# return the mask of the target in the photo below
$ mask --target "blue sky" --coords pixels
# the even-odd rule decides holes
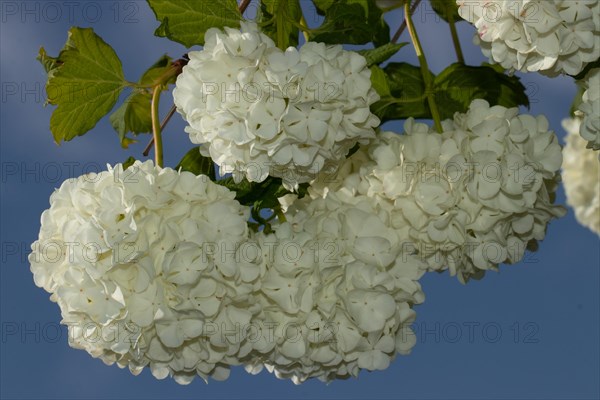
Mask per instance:
[[[34,58],[42,44],[51,56],[59,53],[71,25],[90,26],[114,48],[123,61],[126,78],[135,81],[144,69],[165,53],[177,58],[187,51],[182,46],[151,35],[158,23],[144,1],[108,1],[92,2],[0,1],[1,161],[1,256],[0,283],[1,355],[0,398],[220,398],[347,398],[546,398],[598,398],[600,394],[600,308],[600,245],[598,237],[576,223],[571,209],[566,217],[552,223],[538,253],[530,254],[518,265],[502,267],[500,273],[489,273],[484,280],[463,285],[446,274],[428,274],[422,281],[427,301],[417,308],[417,345],[410,356],[397,358],[387,371],[361,374],[359,378],[326,385],[316,381],[297,386],[288,381],[281,381],[265,372],[253,377],[236,367],[226,383],[211,381],[207,386],[199,379],[185,388],[170,380],[156,381],[147,370],[137,377],[114,366],[108,367],[85,352],[68,347],[66,330],[58,326],[60,315],[57,305],[48,301],[48,294],[34,285],[27,261],[29,246],[38,236],[40,213],[48,207],[48,197],[65,178],[104,168],[104,164],[122,161],[130,155],[140,158],[146,137],[126,151],[119,148],[117,136],[105,119],[89,134],[57,148],[48,129],[52,107],[43,108],[45,74]],[[548,115],[552,127],[562,139],[564,133],[559,122],[566,116],[576,88],[570,78],[549,79],[532,74],[522,77],[532,101],[531,113]],[[415,17],[432,70],[437,73],[455,59],[447,26],[422,8]],[[190,146],[180,118],[176,115],[164,134],[166,164],[174,166]],[[459,27],[468,64],[478,65],[483,59],[479,50],[471,44],[472,28],[463,22]],[[417,62],[409,45],[396,54],[394,61]],[[400,24],[399,13],[392,13],[388,18],[393,31]],[[166,94],[162,101],[163,115],[173,102]],[[561,188],[558,201],[565,203]],[[309,12],[308,23],[316,21]],[[387,127],[400,129],[397,123]]]

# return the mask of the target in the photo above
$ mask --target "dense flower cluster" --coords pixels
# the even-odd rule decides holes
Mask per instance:
[[[563,169],[563,179],[567,202],[574,210],[578,222],[600,235],[600,161],[597,154],[586,149],[586,143],[579,134],[581,119],[564,119],[563,126],[567,132],[566,145],[563,151],[564,158]]]
[[[51,207],[42,214],[42,229],[29,257],[36,284],[52,294],[51,299],[59,304],[72,346],[81,348],[110,365],[116,363],[137,375],[147,365],[157,379],[171,376],[182,385],[191,382],[196,375],[224,379],[229,375],[229,366],[242,364],[255,373],[264,365],[280,377],[289,377],[298,383],[314,376],[327,382],[338,377],[356,376],[360,369],[375,370],[386,368],[397,352],[407,354],[416,342],[410,326],[416,315],[411,307],[425,299],[418,282],[427,265],[413,255],[404,253],[398,232],[390,227],[389,213],[378,209],[363,196],[355,197],[350,192],[330,193],[326,198],[295,200],[286,214],[290,221],[277,226],[274,234],[257,233],[256,240],[250,238],[247,226],[248,212],[233,199],[233,193],[202,176],[155,167],[149,160],[124,170],[120,164],[100,174],[91,174],[67,181],[51,197]]]
[[[172,375],[179,383],[188,383],[197,375],[222,379],[228,377],[229,365],[236,365],[249,348],[243,336],[225,338],[207,329],[208,325],[233,330],[237,324],[250,320],[257,309],[254,293],[260,274],[260,252],[255,251],[256,260],[242,247],[248,240],[248,211],[234,200],[234,193],[210,181],[207,177],[155,167],[152,162],[137,163],[124,171],[120,164],[104,172],[67,180],[50,198],[51,207],[42,214],[42,226],[38,241],[33,244],[29,259],[36,284],[52,294],[51,299],[60,305],[64,323],[68,325],[70,345],[83,349],[107,363],[129,368],[136,375],[147,365],[157,379]]]
[[[284,51],[276,47],[271,39],[259,32],[255,23],[243,22],[241,31],[228,28],[223,32],[217,29],[209,29],[206,34],[206,43],[203,50],[189,52],[190,61],[178,78],[174,94],[175,104],[189,125],[186,129],[193,143],[206,143],[202,150],[214,160],[225,173],[232,173],[238,182],[244,176],[250,181],[261,182],[269,175],[282,177],[287,187],[296,187],[298,183],[307,182],[327,163],[337,164],[343,160],[350,149],[357,143],[364,143],[374,136],[374,129],[380,122],[370,111],[369,106],[380,98],[371,86],[370,72],[363,57],[357,53],[343,50],[342,46],[310,42],[299,49],[291,47]]]
[[[588,141],[588,148],[595,150],[600,150],[600,68],[595,68],[588,73],[583,81],[586,89],[582,97],[582,102],[579,107],[578,113],[580,113],[583,118],[580,128],[580,133],[583,138]]]
[[[100,173],[67,180],[50,197],[50,208],[42,214],[41,231],[29,257],[35,284],[45,289],[60,307],[71,345],[138,375],[147,366],[156,378],[172,377],[180,384],[189,384],[195,377],[227,379],[230,366],[242,365],[253,374],[265,369],[298,384],[312,377],[327,382],[387,368],[397,354],[409,354],[416,341],[410,325],[416,317],[412,307],[425,301],[419,280],[425,272],[447,270],[464,282],[506,263],[516,263],[545,236],[548,223],[566,211],[553,203],[562,161],[562,151],[544,116],[519,115],[518,109],[490,105],[484,100],[474,100],[467,111],[442,122],[442,134],[409,117],[401,134],[374,131],[380,121],[369,109],[379,98],[372,86],[365,57],[341,47],[309,42],[299,49],[281,50],[251,22],[241,22],[241,29],[208,29],[203,50],[189,53],[189,62],[177,80],[174,96],[177,109],[185,118],[190,139],[226,173],[232,173],[235,181],[263,182],[269,176],[279,177],[287,189],[299,189],[299,183],[311,182],[305,197],[292,193],[278,199],[281,205],[268,220],[261,219],[262,200],[276,200],[272,192],[239,196],[245,204],[255,204],[251,223],[249,207],[241,206],[233,192],[204,176],[137,161],[127,169],[120,164]],[[461,1],[461,15],[477,24],[484,52],[507,68],[553,74],[578,72],[599,53],[598,1]],[[593,220],[589,227],[600,233],[600,202],[597,160],[579,150],[584,139],[570,134],[566,151],[567,192],[580,220]],[[600,70],[591,71],[580,110],[584,117],[580,133],[594,149],[600,148]],[[499,7],[497,21],[488,20],[488,7]]]
[[[426,269],[426,264],[413,255],[404,253],[398,232],[390,227],[389,213],[374,206],[365,196],[355,196],[343,190],[337,193],[331,192],[324,198],[304,198],[293,202],[286,214],[287,222],[277,226],[275,234],[261,234],[262,250],[272,249],[272,255],[266,257],[266,274],[262,282],[260,301],[263,311],[261,318],[265,323],[275,323],[274,342],[259,351],[265,353],[247,368],[250,372],[260,371],[264,365],[279,378],[291,378],[296,384],[315,377],[323,381],[357,376],[361,369],[372,370],[386,369],[396,353],[407,354],[415,343],[415,337],[410,328],[415,315],[411,305],[421,303],[424,299],[418,280]]]
[[[461,17],[474,24],[478,31],[474,42],[481,46],[483,53],[492,61],[500,64],[507,69],[528,72],[538,71],[551,76],[563,73],[574,75],[580,73],[587,64],[598,59],[600,55],[600,2],[593,0],[574,1],[570,0],[518,0],[514,1],[496,0],[457,0]]]
[[[546,118],[518,114],[518,110],[499,106],[491,107],[484,100],[475,100],[466,114],[456,114],[453,120],[444,121],[444,134],[434,133],[428,125],[417,123],[410,119],[405,123],[405,134],[383,133],[368,148],[353,155],[341,169],[337,181],[337,185],[365,195],[383,208],[390,209],[392,226],[400,231],[400,236],[413,244],[415,250],[428,264],[431,270],[447,269],[464,281],[471,277],[481,277],[485,270],[494,269],[502,262],[516,263],[521,260],[529,242],[544,239],[547,223],[565,212],[562,208],[552,205],[552,195],[555,190],[562,158],[560,146],[554,133],[549,130]],[[317,180],[314,190],[325,194],[329,189]]]

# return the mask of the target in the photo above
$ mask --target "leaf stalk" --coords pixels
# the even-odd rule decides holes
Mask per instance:
[[[432,80],[427,61],[420,42],[416,29],[412,20],[411,0],[407,0],[404,5],[405,13],[405,19],[408,30],[415,49],[416,54],[419,60],[421,71],[426,88],[426,92],[429,106],[434,122],[436,130],[441,134],[443,131],[439,110],[436,103]]]

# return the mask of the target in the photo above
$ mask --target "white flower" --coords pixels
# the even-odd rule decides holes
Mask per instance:
[[[564,159],[562,175],[568,204],[574,209],[578,222],[600,235],[600,160],[598,160],[597,154],[586,149],[586,142],[579,135],[580,119],[564,119],[563,126],[567,132],[566,145],[563,151]]]
[[[207,31],[204,50],[189,53],[190,61],[178,78],[174,95],[175,104],[189,125],[186,129],[193,143],[206,144],[201,151],[219,165],[223,173],[232,173],[237,182],[245,177],[250,181],[261,182],[270,175],[283,178],[286,188],[296,188],[299,183],[308,182],[327,164],[338,165],[356,143],[364,143],[374,136],[374,129],[380,122],[368,109],[379,97],[371,86],[370,73],[364,58],[357,53],[345,50],[341,47],[309,42],[299,50],[291,47],[284,51],[276,47],[273,41],[259,31],[256,23],[242,22],[241,31],[228,28],[224,32],[214,29]]]
[[[254,319],[264,333],[271,327],[271,340],[257,342],[256,351],[262,354],[246,365],[247,370],[254,373],[260,371],[263,365],[278,377],[291,379],[297,384],[313,377],[325,381],[357,375],[361,369],[378,370],[387,368],[397,352],[407,354],[415,343],[409,327],[416,315],[411,307],[424,299],[418,280],[427,266],[411,254],[402,252],[402,245],[396,231],[389,226],[389,215],[371,204],[365,196],[355,196],[345,191],[331,192],[324,198],[308,196],[292,203],[286,214],[287,222],[274,226],[275,233],[269,234],[259,233],[259,240],[263,249],[270,249],[264,256],[266,272],[261,291],[260,300],[263,311]]]
[[[406,121],[403,135],[386,132],[380,133],[376,141],[353,155],[340,169],[335,179],[322,175],[312,183],[311,192],[325,197],[332,189],[365,196],[371,203],[390,213],[390,223],[404,243],[406,249],[410,248],[428,263],[430,270],[448,269],[462,281],[483,276],[484,270],[495,269],[501,262],[516,263],[521,259],[529,242],[543,239],[549,220],[564,214],[563,207],[553,206],[549,196],[555,189],[562,158],[560,146],[554,133],[549,130],[546,118],[518,114],[518,110],[497,106],[491,107],[484,100],[475,100],[466,114],[457,113],[453,120],[443,121],[444,132],[440,135],[427,126],[410,119]]]
[[[582,98],[582,102],[579,107],[578,113],[584,118],[580,126],[580,133],[583,138],[588,141],[588,148],[595,150],[600,150],[600,68],[595,68],[590,71],[584,79],[584,83],[586,90],[583,94]]]
[[[561,73],[576,75],[582,71],[588,63],[596,61],[600,54],[600,3],[596,0],[476,0],[457,0],[461,17],[474,24],[478,31],[474,41],[481,46],[483,53],[493,62],[499,63],[506,69],[527,72],[539,71],[550,76],[555,76]]]
[[[157,379],[172,375],[178,383],[189,383],[195,375],[225,379],[228,366],[240,364],[248,348],[246,338],[240,335],[236,340],[221,340],[221,331],[212,329],[217,326],[232,330],[236,323],[247,323],[252,315],[258,311],[254,293],[260,285],[260,251],[253,252],[244,247],[252,246],[247,228],[248,210],[234,200],[234,193],[202,176],[156,167],[150,162],[137,162],[126,170],[119,164],[99,174],[91,174],[68,180],[51,196],[49,209],[43,212],[39,238],[33,245],[29,259],[36,284],[50,292],[61,309],[64,323],[68,325],[70,345],[83,349],[107,363],[128,366],[135,375],[148,365]]]

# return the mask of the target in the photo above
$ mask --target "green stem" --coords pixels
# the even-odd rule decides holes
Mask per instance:
[[[275,209],[275,211],[277,215],[278,219],[280,223],[284,223],[287,222],[285,215],[281,209],[281,207],[279,207]]]
[[[176,107],[177,106],[173,105],[166,116],[163,119],[160,125],[161,134],[164,130],[167,124],[175,113],[176,111]],[[149,156],[148,155],[154,144],[154,138],[152,138],[147,145],[143,152],[144,157],[145,156]]]
[[[152,126],[154,142],[155,152],[155,162],[156,166],[163,167],[163,150],[161,130],[159,115],[159,109],[160,97],[162,90],[162,85],[157,85],[154,89],[151,102],[151,110]]]
[[[302,31],[305,38],[307,38],[310,33],[311,33],[315,34],[320,32],[318,28],[311,29],[306,25],[306,21],[305,20],[303,21],[297,22],[291,19],[287,21],[289,23],[296,27],[301,31]],[[301,17],[304,18],[304,16]]]
[[[448,24],[449,23],[453,43],[457,57],[459,63],[464,64],[465,64],[465,61],[460,42],[456,28],[456,25],[452,13],[449,13],[448,19],[449,18]]]
[[[418,58],[421,66],[421,71],[426,88],[426,92],[429,106],[434,122],[436,130],[440,133],[443,132],[439,111],[435,99],[433,88],[433,84],[427,61],[425,56],[412,19],[411,1],[407,0],[404,5],[405,16],[406,24]]]
[[[287,8],[287,4],[288,0],[279,0],[279,7],[277,13],[275,17],[276,19],[277,41],[277,47],[283,50],[286,50],[286,33],[282,27],[284,26],[286,22]]]
[[[300,22],[301,30],[303,34],[305,41],[306,42],[310,41],[308,32],[309,30],[306,20],[301,10],[301,17]]]
[[[175,77],[181,74],[183,68],[187,63],[187,59],[180,59],[173,62],[170,69],[164,73],[162,76],[155,80],[153,85],[148,88],[153,88],[153,101],[156,89],[160,87],[161,91],[163,86],[168,87],[169,82]],[[160,125],[158,125],[159,137],[176,110],[176,108],[174,104]],[[154,135],[147,145],[143,153],[144,156],[148,156],[150,150],[153,146],[155,141]],[[153,132],[155,131],[154,126],[154,114],[152,114],[153,126]],[[151,112],[154,112],[154,102],[151,105]],[[162,142],[161,144],[161,151],[162,149]],[[158,116],[158,111],[156,111],[156,112]],[[158,104],[159,99],[157,101]]]
[[[406,20],[403,20],[400,26],[394,35],[391,40],[392,43],[397,43],[397,42],[402,34],[406,28]],[[412,7],[411,8],[411,16],[415,12],[421,1],[422,0],[416,0]]]

